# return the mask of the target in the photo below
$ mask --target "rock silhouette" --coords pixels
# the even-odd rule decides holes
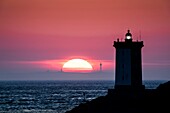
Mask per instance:
[[[112,93],[108,93],[106,96],[102,96],[95,99],[94,100],[83,103],[69,111],[65,112],[68,113],[169,113],[170,92],[170,81],[167,82],[162,84],[161,84],[155,89],[145,89],[142,91],[136,91],[132,90],[128,91],[121,91],[121,92],[113,90]]]

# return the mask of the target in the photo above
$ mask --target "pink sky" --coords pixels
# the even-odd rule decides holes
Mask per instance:
[[[28,70],[33,68],[34,71],[41,70],[55,69],[58,70],[62,67],[62,62],[67,60],[67,59],[76,57],[85,58],[91,62],[96,70],[98,69],[99,63],[103,62],[104,69],[112,71],[114,69],[115,49],[112,45],[114,40],[123,38],[128,28],[131,30],[134,40],[138,39],[141,31],[141,37],[144,42],[144,46],[142,52],[145,78],[149,76],[156,74],[159,69],[159,77],[163,76],[163,78],[170,78],[170,55],[169,51],[170,35],[170,4],[169,0],[30,0],[26,1],[22,0],[1,0],[0,3],[0,65],[0,72],[12,72],[13,70],[18,71],[22,66],[22,70]],[[46,61],[48,61],[48,66]],[[36,62],[41,62],[40,64]]]

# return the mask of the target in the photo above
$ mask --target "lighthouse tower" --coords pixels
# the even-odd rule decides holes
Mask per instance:
[[[129,32],[131,31],[129,29],[125,35],[125,41],[119,41],[119,39],[116,40],[118,41],[114,41],[114,46],[116,50],[116,64],[115,81],[115,89],[144,89],[144,85],[142,85],[142,65],[141,50],[144,45],[143,46],[143,41],[133,41],[132,36],[133,35]]]
[[[100,63],[100,72],[102,72],[102,63]]]

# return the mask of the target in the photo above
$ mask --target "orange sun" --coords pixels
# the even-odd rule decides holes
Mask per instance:
[[[63,71],[66,72],[89,72],[93,70],[92,65],[88,62],[86,60],[80,59],[73,59],[71,60],[70,60],[65,63],[64,63],[63,67]]]

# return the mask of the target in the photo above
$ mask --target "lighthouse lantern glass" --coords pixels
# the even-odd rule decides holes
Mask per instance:
[[[126,36],[126,39],[131,39],[131,36]]]

